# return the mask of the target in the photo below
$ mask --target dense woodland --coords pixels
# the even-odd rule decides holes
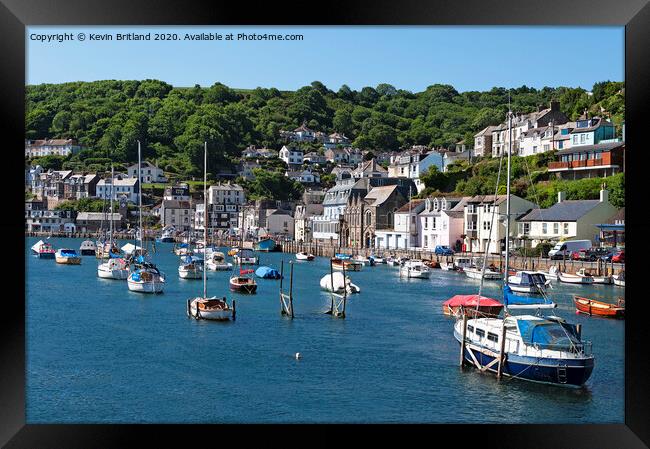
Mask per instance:
[[[524,86],[511,90],[496,87],[486,92],[459,92],[449,85],[436,84],[417,94],[385,83],[355,91],[344,85],[336,93],[317,81],[292,93],[272,88],[234,89],[219,83],[206,87],[177,88],[158,80],[130,81],[103,81],[32,85],[26,87],[26,138],[75,138],[87,149],[68,159],[43,161],[69,169],[104,170],[111,161],[126,164],[137,160],[137,139],[143,143],[143,157],[150,160],[168,172],[184,176],[201,174],[203,141],[211,149],[209,166],[212,173],[226,172],[232,169],[242,150],[250,144],[278,149],[282,143],[278,133],[280,129],[292,130],[304,122],[312,129],[325,132],[339,131],[350,137],[356,147],[378,151],[405,148],[415,144],[448,147],[463,139],[473,143],[473,135],[486,126],[502,122],[508,107],[509,93],[513,111],[523,113],[530,112],[553,99],[560,101],[562,110],[573,120],[587,108],[591,113],[610,117],[619,129],[624,117],[624,83],[606,81],[595,84],[589,93],[583,89],[566,87],[536,89]]]

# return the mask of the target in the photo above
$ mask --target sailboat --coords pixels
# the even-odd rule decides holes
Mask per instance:
[[[187,300],[187,314],[198,319],[205,319],[223,321],[231,319],[235,321],[235,301],[233,300],[232,308],[227,304],[225,296],[221,298],[207,296],[207,287],[206,270],[203,270],[203,295]],[[204,211],[207,211],[207,141],[204,145]],[[207,241],[207,226],[208,222],[206,213],[204,217],[204,241]]]
[[[183,279],[200,279],[203,277],[204,269],[204,263],[203,259],[197,257],[192,255],[181,256],[181,262],[178,268],[179,277]]]
[[[138,236],[140,240],[140,249],[136,249],[132,252],[130,270],[127,280],[128,289],[131,291],[145,293],[162,293],[165,285],[165,276],[153,263],[146,259],[146,250],[143,250],[144,246],[143,240],[144,234],[144,230],[142,222],[142,212],[141,159],[141,145],[138,139],[138,180],[140,188],[139,191],[139,223]]]
[[[113,192],[114,170],[111,166],[111,185],[110,194],[111,198],[110,203],[110,236],[106,253],[108,260],[99,264],[97,270],[98,277],[106,279],[110,279],[123,280],[127,279],[129,274],[128,265],[125,259],[119,256],[119,250],[115,251],[117,248],[113,240]]]
[[[594,357],[591,352],[591,343],[581,341],[581,326],[572,324],[557,316],[540,316],[541,310],[556,308],[555,304],[544,295],[540,297],[527,297],[515,295],[509,287],[507,275],[504,280],[503,294],[504,300],[503,318],[486,317],[468,318],[470,314],[465,312],[461,313],[454,326],[454,336],[461,346],[460,364],[468,363],[475,366],[482,371],[496,372],[497,377],[505,376],[531,381],[562,385],[582,386],[589,378],[594,366]],[[510,167],[512,147],[512,111],[508,112],[510,143],[507,158],[507,184],[505,272],[508,273],[509,260],[510,220]],[[508,311],[518,309],[538,310],[536,315],[511,315]],[[477,311],[480,304],[481,290],[483,283],[482,278],[477,303]]]

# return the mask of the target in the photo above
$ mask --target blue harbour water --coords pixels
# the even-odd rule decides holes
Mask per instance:
[[[228,292],[229,272],[208,272],[208,293],[236,299],[237,318],[235,322],[197,321],[186,317],[186,300],[202,293],[201,280],[182,280],[177,276],[178,258],[171,252],[172,244],[158,244],[153,259],[168,277],[163,295],[148,295],[129,292],[125,281],[98,279],[95,257],[84,257],[81,266],[58,265],[52,260],[39,260],[28,254],[36,239],[28,237],[26,245],[26,300],[27,360],[26,417],[28,423],[196,423],[249,422],[272,423],[297,422],[562,423],[623,423],[624,414],[624,321],[575,315],[572,294],[614,301],[624,293],[622,287],[556,285],[550,294],[559,305],[557,314],[583,325],[583,338],[592,341],[596,358],[594,372],[584,388],[570,388],[503,379],[458,366],[459,346],[452,334],[453,320],[442,314],[442,302],[455,294],[476,294],[479,283],[458,273],[434,270],[430,280],[400,279],[397,267],[382,265],[349,274],[362,292],[349,298],[346,319],[337,319],[323,313],[329,308],[330,294],[320,291],[319,280],[330,270],[327,258],[294,263],[294,321],[280,315],[279,281],[258,279],[257,295],[239,295]],[[294,260],[293,254],[261,253],[261,264],[279,269],[280,261]],[[51,239],[55,247],[79,248],[81,239]],[[500,299],[498,283],[487,281],[483,294]]]

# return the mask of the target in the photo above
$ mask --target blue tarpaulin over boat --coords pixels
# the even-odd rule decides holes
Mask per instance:
[[[256,276],[267,279],[280,279],[281,277],[280,273],[276,270],[272,268],[265,266],[260,266],[255,272]]]
[[[517,322],[522,339],[527,345],[538,345],[543,348],[552,349],[564,349],[580,343],[575,325],[562,322],[552,321],[543,319],[539,320],[529,320],[519,319]]]
[[[514,294],[509,286],[505,285],[504,288],[504,306],[513,306],[524,305],[529,306],[540,305],[540,306],[552,304],[552,302],[548,301],[542,297],[537,297],[519,296]]]

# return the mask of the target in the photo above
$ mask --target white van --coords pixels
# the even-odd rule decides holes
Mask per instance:
[[[560,259],[569,258],[572,252],[576,252],[583,249],[586,250],[590,249],[593,246],[591,240],[567,240],[569,241],[559,242],[549,251],[548,255],[550,259]]]

